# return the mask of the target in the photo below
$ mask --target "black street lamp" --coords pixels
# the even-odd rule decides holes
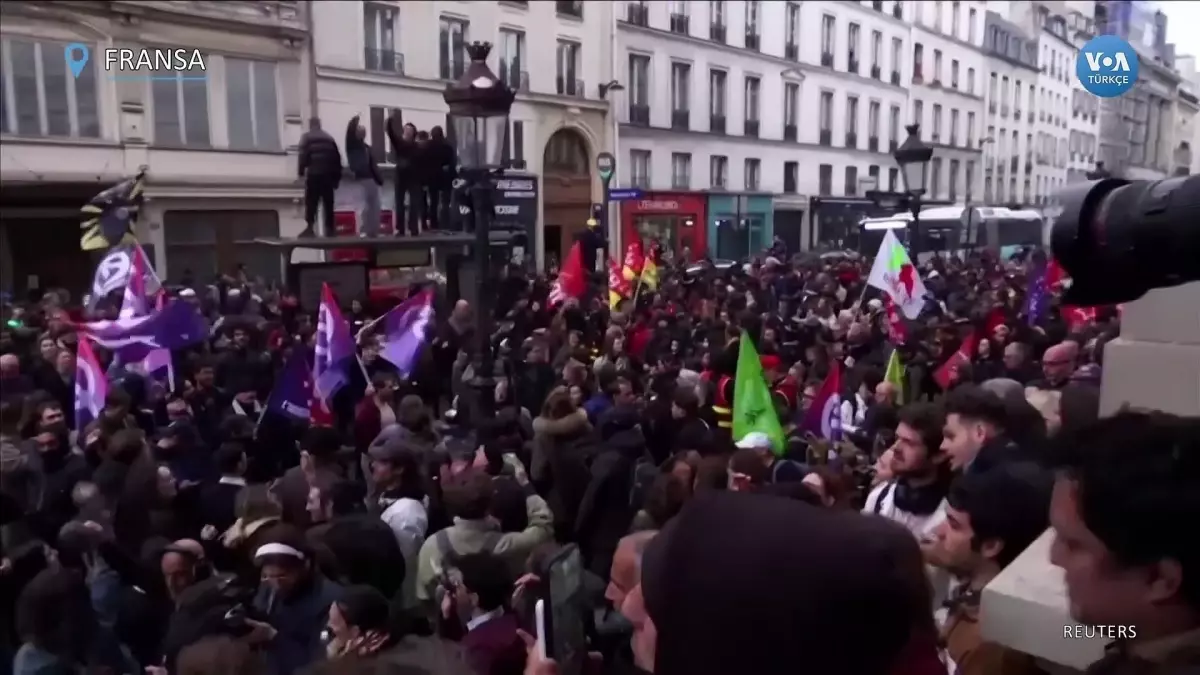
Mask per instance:
[[[924,144],[920,139],[919,124],[905,126],[909,136],[896,150],[893,155],[900,169],[904,190],[908,197],[908,205],[913,219],[910,225],[909,254],[916,265],[921,248],[920,231],[920,213],[922,198],[926,191],[927,167],[932,158],[933,148]]]
[[[480,417],[489,417],[494,411],[494,362],[491,344],[490,309],[486,301],[490,279],[490,252],[489,229],[493,215],[491,204],[492,177],[503,170],[503,151],[507,139],[509,115],[516,94],[489,69],[486,60],[492,47],[490,43],[475,42],[465,47],[471,61],[461,78],[445,87],[444,99],[448,107],[456,145],[459,175],[464,180],[471,198],[471,211],[475,235],[474,256],[477,262],[477,291],[475,300],[476,330],[479,349],[473,384],[478,392],[476,411]]]

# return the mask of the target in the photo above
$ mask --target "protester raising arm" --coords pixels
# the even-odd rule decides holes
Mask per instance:
[[[505,534],[500,538],[493,551],[496,555],[509,556],[525,556],[540,544],[553,539],[553,515],[545,500],[535,492],[523,467],[513,454],[509,454],[505,456],[505,463],[513,467],[515,478],[526,494],[526,509],[528,524],[524,531]]]

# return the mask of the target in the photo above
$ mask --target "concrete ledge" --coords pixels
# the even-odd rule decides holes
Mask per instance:
[[[1122,337],[1105,345],[1100,414],[1105,416],[1115,413],[1123,404],[1183,415],[1200,415],[1200,346],[1183,344],[1136,341]]]
[[[1064,627],[1076,625],[1069,615],[1069,608],[1061,571],[1050,564],[1049,554],[1054,532],[1049,529],[984,589],[981,600],[981,627],[984,638],[1056,664],[1082,670],[1102,656],[1106,641],[1102,639],[1064,639]]]

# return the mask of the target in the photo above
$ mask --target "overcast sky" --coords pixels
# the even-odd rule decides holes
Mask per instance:
[[[1158,7],[1168,16],[1167,29],[1167,41],[1176,44],[1176,54],[1200,57],[1200,1],[1194,0],[1176,0],[1168,2],[1159,2]]]

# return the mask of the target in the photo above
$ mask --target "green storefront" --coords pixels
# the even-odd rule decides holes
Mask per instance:
[[[713,258],[737,260],[760,254],[772,244],[774,231],[773,216],[773,197],[769,194],[713,194],[708,198],[708,238],[710,254]]]

